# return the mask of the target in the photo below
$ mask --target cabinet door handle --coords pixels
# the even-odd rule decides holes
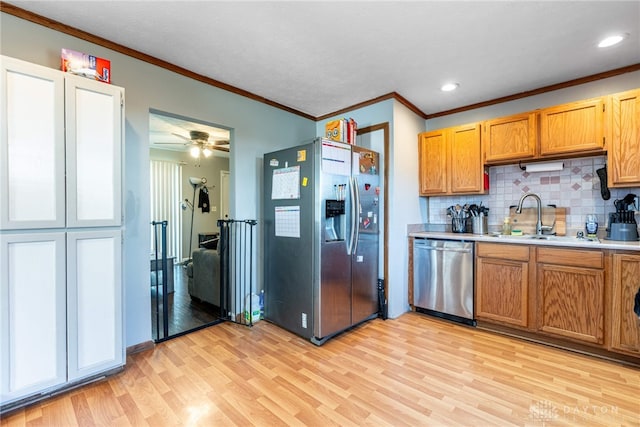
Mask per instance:
[[[640,289],[639,287],[638,291],[635,296],[634,308],[634,312],[638,317],[640,320]]]

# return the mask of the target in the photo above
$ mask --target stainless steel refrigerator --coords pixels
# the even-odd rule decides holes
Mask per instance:
[[[380,187],[378,153],[359,147],[319,138],[308,144],[264,155],[264,301],[265,319],[320,345],[333,336],[357,324],[377,316],[378,310],[377,280],[378,276],[379,206]]]

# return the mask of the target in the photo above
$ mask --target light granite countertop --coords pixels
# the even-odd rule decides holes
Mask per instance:
[[[579,248],[585,248],[636,251],[640,253],[640,241],[615,241],[602,238],[598,239],[590,239],[578,238],[574,236],[544,236],[541,238],[532,235],[516,236],[508,236],[495,233],[487,234],[456,233],[445,231],[414,231],[407,234],[411,237],[420,238],[475,241],[498,243],[509,243],[550,246],[557,246]]]

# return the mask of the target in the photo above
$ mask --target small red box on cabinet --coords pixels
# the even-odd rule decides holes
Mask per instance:
[[[111,78],[110,61],[106,59],[68,49],[62,49],[61,54],[61,67],[62,71],[69,72],[78,75],[107,83],[111,83]]]

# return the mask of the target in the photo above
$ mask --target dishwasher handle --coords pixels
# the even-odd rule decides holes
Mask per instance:
[[[469,248],[450,248],[436,247],[424,245],[413,245],[416,249],[433,251],[444,252],[452,252],[467,253],[471,253],[473,249]]]

